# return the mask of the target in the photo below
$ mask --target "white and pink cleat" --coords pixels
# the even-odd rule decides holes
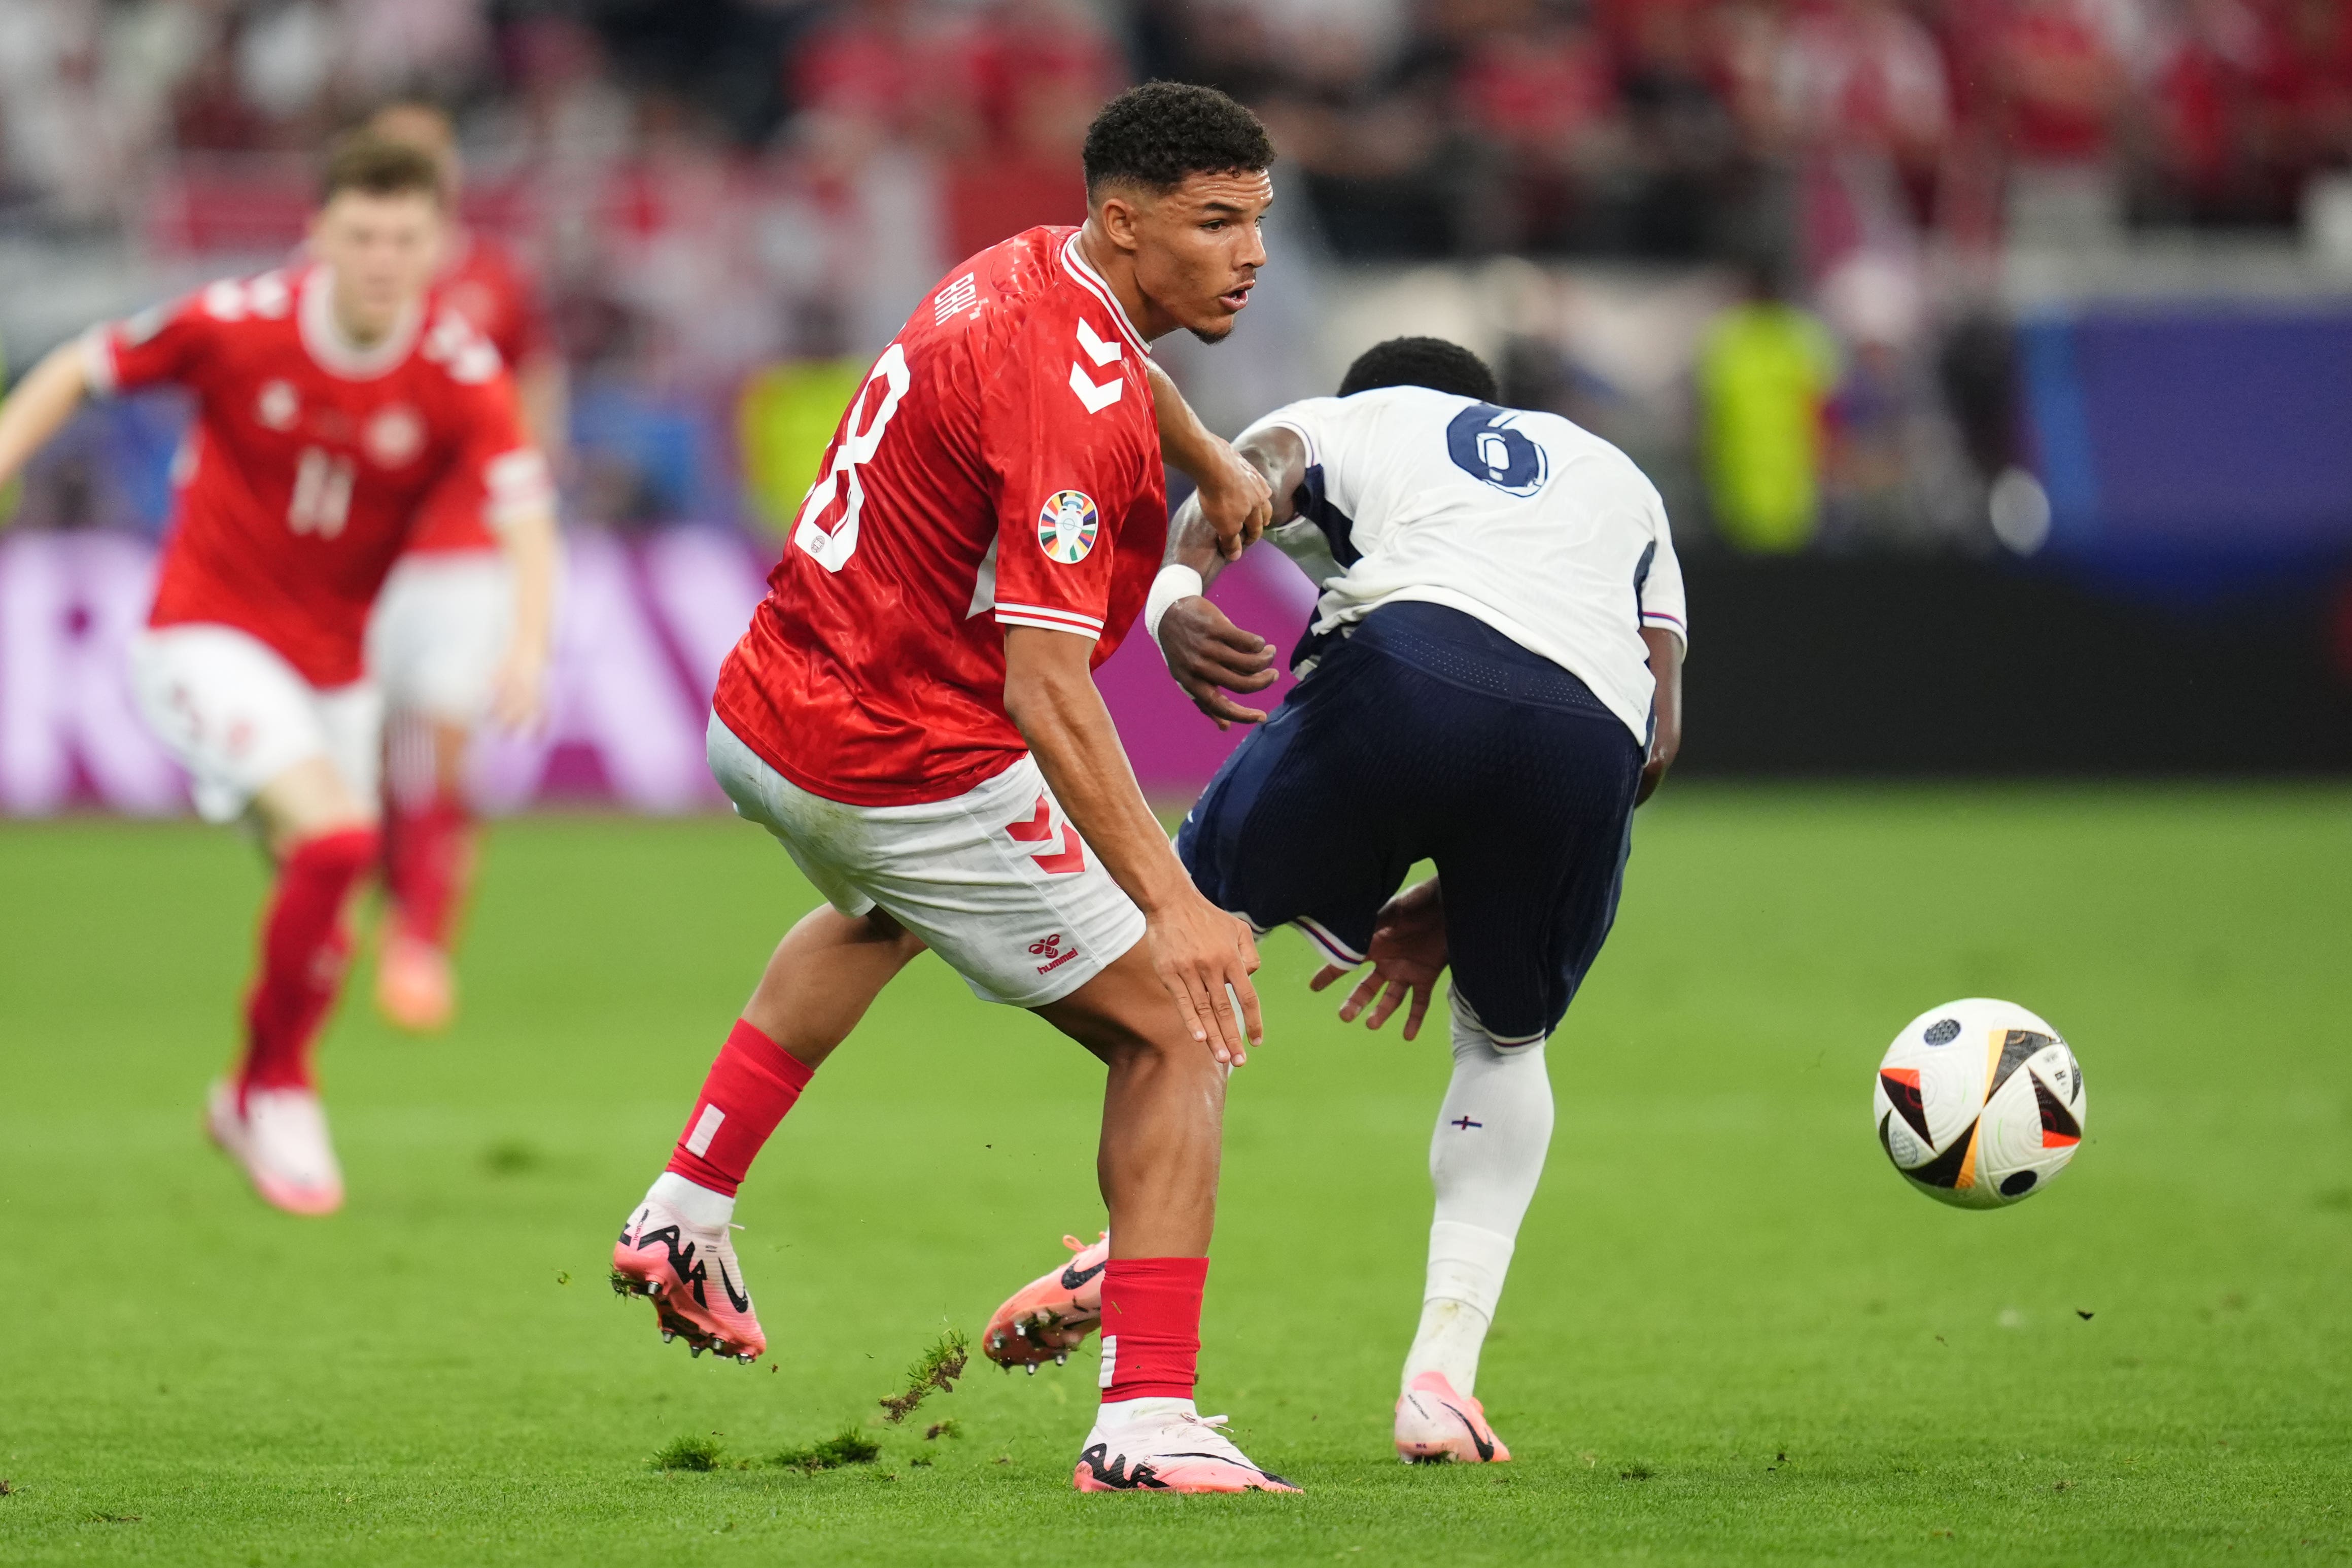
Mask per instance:
[[[1076,1489],[1082,1492],[1123,1491],[1167,1491],[1187,1493],[1223,1493],[1249,1491],[1296,1493],[1301,1489],[1255,1466],[1220,1429],[1227,1417],[1197,1416],[1186,1401],[1171,1400],[1136,1418],[1106,1429],[1100,1416],[1088,1435],[1073,1476]]]
[[[222,1081],[213,1086],[208,1098],[205,1130],[215,1143],[242,1166],[259,1196],[277,1209],[313,1218],[336,1212],[345,1200],[341,1174],[330,1140],[323,1110],[315,1092],[307,1089],[250,1089],[240,1095],[236,1084]]]
[[[726,1224],[713,1228],[695,1226],[668,1205],[648,1196],[624,1226],[615,1245],[611,1280],[615,1293],[651,1298],[664,1339],[684,1337],[697,1357],[706,1350],[749,1364],[763,1354],[768,1344],[753,1310]]]
[[[1480,1401],[1457,1393],[1444,1374],[1433,1371],[1417,1375],[1397,1403],[1395,1416],[1395,1445],[1400,1457],[1408,1463],[1460,1462],[1506,1462],[1511,1454],[1486,1422]]]
[[[1107,1231],[1091,1246],[1065,1235],[1063,1243],[1074,1255],[1067,1263],[1037,1278],[998,1307],[982,1335],[983,1354],[1007,1370],[1021,1364],[1034,1375],[1036,1366],[1048,1361],[1060,1363],[1099,1324],[1102,1312],[1103,1277],[1108,1257],[1109,1239]]]
[[[455,978],[449,955],[438,946],[415,936],[395,933],[386,937],[379,956],[376,996],[380,1011],[396,1027],[410,1033],[435,1034],[448,1028],[457,1011]]]

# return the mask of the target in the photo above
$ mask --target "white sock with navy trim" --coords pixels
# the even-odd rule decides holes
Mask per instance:
[[[1500,1048],[1458,999],[1452,1008],[1454,1071],[1433,1134],[1430,1166],[1436,1197],[1421,1322],[1403,1370],[1403,1385],[1427,1371],[1440,1372],[1465,1397],[1474,1394],[1480,1353],[1505,1281],[1521,1221],[1540,1178],[1554,1123],[1554,1104],[1540,1039],[1525,1046]]]

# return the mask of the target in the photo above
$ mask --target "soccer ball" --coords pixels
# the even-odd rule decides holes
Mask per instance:
[[[1878,1137],[1894,1165],[1917,1189],[1938,1200],[1964,1207],[1998,1207],[2022,1199],[2048,1184],[2067,1166],[2084,1133],[2086,1101],[2080,1067],[2067,1043],[2045,1020],[2020,1006],[1990,998],[1967,998],[1927,1010],[1906,1025],[1887,1050],[1877,1075],[1873,1108]]]

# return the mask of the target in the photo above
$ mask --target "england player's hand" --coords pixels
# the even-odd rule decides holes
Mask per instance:
[[[1234,703],[1224,692],[1255,693],[1272,685],[1279,676],[1274,666],[1276,649],[1265,640],[1237,626],[1205,597],[1195,596],[1177,601],[1161,617],[1158,636],[1172,676],[1201,710],[1225,730],[1234,723],[1254,724],[1265,721],[1266,713]]]
[[[1368,952],[1373,967],[1343,1002],[1339,1017],[1347,1023],[1364,1014],[1368,1028],[1378,1030],[1405,1003],[1411,1002],[1402,1033],[1407,1040],[1416,1039],[1433,997],[1435,984],[1449,961],[1439,880],[1432,878],[1391,899],[1379,914]],[[1321,991],[1349,972],[1338,965],[1326,965],[1309,982],[1311,989]]]
[[[1219,462],[1207,473],[1195,477],[1202,517],[1216,535],[1220,553],[1228,560],[1237,559],[1248,546],[1256,542],[1272,519],[1272,489],[1265,476],[1227,443],[1216,443]]]
[[[1210,1049],[1216,1061],[1230,1067],[1245,1063],[1249,1045],[1263,1042],[1263,1028],[1258,998],[1251,977],[1260,964],[1255,938],[1246,922],[1216,908],[1191,892],[1147,915],[1146,940],[1156,973],[1175,1000],[1189,1033]]]
[[[520,641],[507,651],[494,680],[491,716],[499,726],[512,731],[526,732],[537,727],[542,714],[548,655],[542,647]]]

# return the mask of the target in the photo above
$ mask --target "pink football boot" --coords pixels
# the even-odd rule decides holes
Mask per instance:
[[[1458,1394],[1442,1373],[1432,1371],[1416,1376],[1396,1405],[1394,1440],[1400,1456],[1406,1463],[1456,1462],[1506,1462],[1511,1454],[1486,1420],[1480,1401]]]
[[[343,1183],[318,1095],[308,1088],[251,1089],[240,1096],[235,1085],[225,1081],[213,1084],[207,1102],[206,1130],[213,1141],[243,1166],[258,1195],[270,1205],[289,1214],[316,1217],[334,1213],[344,1203]]]
[[[1089,1246],[1066,1235],[1063,1243],[1075,1254],[1066,1265],[1040,1276],[1003,1303],[990,1320],[982,1338],[983,1354],[1007,1370],[1023,1364],[1033,1375],[1037,1365],[1049,1360],[1059,1363],[1099,1324],[1102,1310],[1102,1279],[1110,1248],[1108,1231]]]
[[[410,1033],[431,1034],[445,1030],[454,1019],[457,1007],[455,983],[449,956],[436,946],[407,935],[394,934],[386,938],[378,959],[376,997],[380,1011],[396,1027]]]
[[[622,1229],[614,1249],[611,1284],[617,1294],[651,1297],[665,1342],[683,1336],[697,1357],[707,1350],[750,1364],[767,1349],[726,1226],[713,1230],[694,1227],[667,1205],[650,1198],[643,1202]]]
[[[1073,1477],[1076,1489],[1083,1492],[1122,1491],[1224,1492],[1256,1491],[1296,1493],[1301,1489],[1255,1466],[1220,1429],[1226,1416],[1202,1417],[1187,1409],[1150,1416],[1108,1430],[1098,1422],[1089,1433]]]

